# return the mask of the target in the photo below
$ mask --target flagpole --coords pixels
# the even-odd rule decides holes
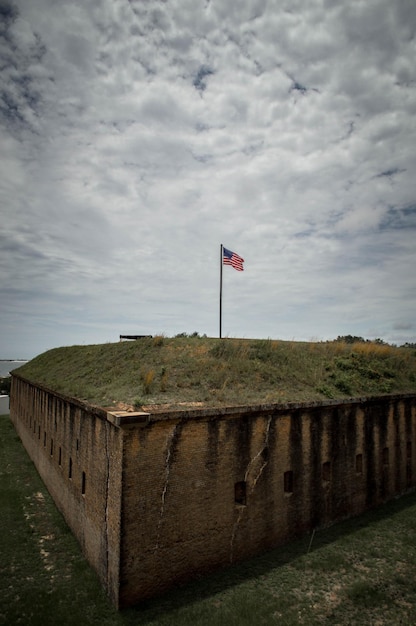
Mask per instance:
[[[219,337],[221,340],[222,336],[222,284],[223,262],[223,244],[220,244],[220,288],[219,309]]]

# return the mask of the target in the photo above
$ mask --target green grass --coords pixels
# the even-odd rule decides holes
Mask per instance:
[[[21,444],[9,419],[3,416],[0,421],[0,624],[10,626],[21,624],[25,626],[71,625],[130,626],[136,625],[171,626],[200,626],[305,625],[310,626],[322,624],[369,626],[415,625],[416,619],[416,494],[410,494],[357,518],[338,524],[241,564],[194,582],[138,607],[118,612],[109,603],[96,576],[83,557],[78,545],[55,506]]]
[[[35,382],[42,383],[55,390],[101,406],[125,405],[129,407],[184,406],[214,406],[321,400],[416,391],[416,351],[410,348],[401,348],[369,342],[352,344],[337,341],[313,343],[266,340],[215,339],[197,336],[169,338],[159,336],[131,342],[58,348],[44,353],[15,371]]]

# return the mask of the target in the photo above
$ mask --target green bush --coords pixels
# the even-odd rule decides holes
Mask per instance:
[[[317,392],[321,394],[330,399],[334,399],[334,392],[328,385],[324,384],[322,385],[321,385],[316,388]]]
[[[0,378],[0,395],[10,395],[11,382],[11,378],[9,376]]]
[[[209,350],[209,355],[217,359],[228,359],[236,357],[237,348],[234,342],[230,341],[226,339],[222,339],[215,343]]]
[[[344,377],[337,377],[339,378],[335,378],[334,385],[341,393],[348,395],[352,394],[352,386],[351,382],[348,378]]]
[[[141,410],[144,403],[142,398],[140,397],[136,397],[133,401],[133,406],[136,411],[137,411]]]

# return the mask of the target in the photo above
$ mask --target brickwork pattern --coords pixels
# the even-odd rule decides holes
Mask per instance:
[[[179,583],[275,547],[306,532],[359,513],[416,487],[416,396],[408,395],[309,404],[230,408],[156,414],[113,414],[58,395],[13,375],[10,411],[12,420],[32,460],[117,607],[127,606],[159,594]]]
[[[97,572],[114,603],[118,604],[119,582],[119,569],[122,478],[122,431],[113,427],[106,418],[106,412],[95,409],[13,376],[10,409],[11,419],[27,451],[54,500],[80,544],[86,557]]]

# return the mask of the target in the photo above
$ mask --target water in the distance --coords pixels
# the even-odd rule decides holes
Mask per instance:
[[[12,370],[17,368],[21,366],[28,361],[22,360],[1,360],[0,358],[0,377],[4,377],[8,375]]]

